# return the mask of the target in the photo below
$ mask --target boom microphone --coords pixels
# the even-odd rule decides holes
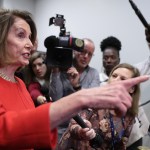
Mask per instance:
[[[137,16],[138,16],[145,28],[149,29],[149,26],[146,20],[139,9],[137,7],[133,1],[131,0],[129,0],[129,1]]]
[[[70,48],[77,51],[81,52],[84,48],[84,41],[80,39],[68,36],[61,36],[58,38],[55,37],[57,36],[50,36],[46,38],[44,42],[45,47],[48,49],[54,47],[59,47]]]

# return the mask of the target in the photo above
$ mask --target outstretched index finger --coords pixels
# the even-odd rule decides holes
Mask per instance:
[[[122,81],[125,86],[126,89],[129,89],[134,86],[142,82],[143,82],[147,81],[150,77],[149,75],[143,75],[138,77],[137,77],[126,80]]]

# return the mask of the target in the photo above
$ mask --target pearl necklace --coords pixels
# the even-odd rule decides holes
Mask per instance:
[[[14,79],[14,80],[9,77],[2,72],[0,72],[0,77],[4,79],[5,80],[12,82],[16,82],[16,79]]]

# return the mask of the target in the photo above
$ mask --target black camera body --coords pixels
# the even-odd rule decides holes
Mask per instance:
[[[76,38],[70,36],[69,32],[66,32],[65,24],[65,20],[63,15],[61,15],[57,14],[56,17],[54,17],[50,18],[49,25],[55,24],[53,25],[61,27],[60,28],[60,30],[59,37],[54,36],[50,36],[46,38],[44,44],[47,49],[46,56],[47,54],[46,60],[47,66],[52,67],[66,68],[70,68],[72,66],[73,58],[73,50],[75,50],[81,52],[84,48],[84,41],[80,39]]]

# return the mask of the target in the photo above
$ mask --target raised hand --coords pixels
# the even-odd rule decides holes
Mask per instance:
[[[67,73],[71,84],[74,88],[79,86],[79,77],[80,79],[79,74],[75,67],[72,67],[68,69]]]

